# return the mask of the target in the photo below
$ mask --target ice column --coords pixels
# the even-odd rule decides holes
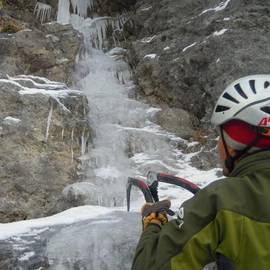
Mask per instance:
[[[68,24],[70,21],[70,0],[59,0],[58,5],[57,22],[61,24]]]

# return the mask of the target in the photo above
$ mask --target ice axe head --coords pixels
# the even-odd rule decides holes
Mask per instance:
[[[157,177],[157,173],[153,172],[154,171],[149,171],[147,174],[147,178],[146,183],[147,181],[148,186],[150,186],[155,182],[158,180]]]
[[[142,180],[135,178],[128,178],[126,193],[127,191],[127,209],[129,212],[130,208],[130,202],[131,192],[132,186],[135,186],[141,190],[144,196],[146,202],[151,203],[155,202],[154,201],[151,193],[147,184]]]

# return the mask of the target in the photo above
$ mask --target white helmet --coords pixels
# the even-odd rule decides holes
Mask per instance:
[[[236,119],[241,120],[249,124],[254,126],[265,127],[270,127],[270,75],[253,75],[244,77],[237,80],[230,84],[221,95],[216,104],[212,117],[211,122],[217,126],[219,126],[231,120]]]

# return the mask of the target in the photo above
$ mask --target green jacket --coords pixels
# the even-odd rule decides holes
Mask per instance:
[[[191,199],[183,203],[178,214],[178,218],[166,224],[161,229],[156,225],[152,224],[144,231],[138,244],[132,267],[133,270],[192,270],[203,269],[205,265],[217,260],[218,253],[229,259],[237,270],[270,270],[270,151],[263,151],[249,156],[240,161],[228,178],[216,181],[200,191]]]

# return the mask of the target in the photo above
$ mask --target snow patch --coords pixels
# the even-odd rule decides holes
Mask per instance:
[[[152,6],[148,6],[150,7],[142,8],[141,11],[148,11],[152,9]]]
[[[231,0],[225,0],[227,1],[222,1],[217,7],[208,9],[201,12],[199,15],[200,16],[206,13],[211,11],[218,12],[224,10],[227,6]]]
[[[198,43],[196,42],[195,42],[190,45],[186,47],[181,51],[184,52],[190,48],[196,45]]]
[[[34,253],[36,252],[30,251],[32,252],[26,252],[23,256],[19,257],[19,261],[27,261],[36,254]]]
[[[167,46],[168,47],[166,47],[162,50],[166,51],[170,49],[171,48]]]
[[[156,37],[156,35],[155,35],[151,37],[148,37],[141,39],[141,42],[144,43],[151,43]]]
[[[158,112],[162,110],[160,108],[156,108],[153,107],[149,108],[146,112],[147,116],[150,117],[152,117]]]
[[[16,235],[28,233],[35,229],[59,225],[67,225],[78,222],[96,218],[100,216],[109,214],[116,210],[113,208],[108,208],[97,206],[82,206],[80,207],[72,208],[60,213],[49,217],[17,222],[9,223],[4,223],[0,224],[0,240],[4,240]]]
[[[11,125],[16,125],[20,123],[22,121],[20,119],[9,116],[8,116],[4,118],[4,123]]]
[[[145,59],[155,59],[157,56],[157,54],[147,54],[149,55],[145,55],[144,58]]]
[[[220,36],[224,34],[224,33],[228,31],[228,29],[223,29],[219,31],[215,31],[213,34],[213,36]]]
[[[230,17],[226,17],[222,20],[225,21],[229,21],[230,19]]]
[[[65,58],[59,58],[61,59],[57,59],[56,62],[56,63],[60,65],[65,63],[69,62],[69,59]]]

